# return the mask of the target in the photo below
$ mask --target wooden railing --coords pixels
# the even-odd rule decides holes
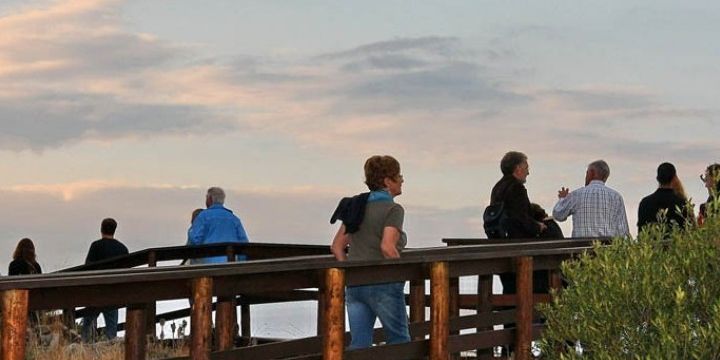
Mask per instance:
[[[563,260],[591,248],[588,241],[562,241],[456,246],[405,251],[399,260],[337,262],[332,256],[308,256],[212,265],[174,266],[134,269],[88,271],[9,277],[0,280],[2,295],[2,359],[23,360],[28,311],[89,306],[127,306],[125,345],[125,359],[145,359],[145,327],[149,302],[193,297],[194,303],[191,316],[190,355],[191,359],[269,359],[289,357],[300,359],[415,359],[427,357],[444,360],[461,351],[492,348],[497,345],[513,344],[517,351],[515,359],[529,359],[531,340],[539,336],[542,326],[533,324],[532,270],[549,270],[555,279],[560,279],[558,269]],[[234,313],[226,304],[239,295],[260,295],[272,292],[287,292],[318,287],[319,336],[249,347],[233,348],[232,332]],[[369,349],[345,351],[344,287],[395,281],[411,281],[409,298],[412,342],[404,344],[377,346]],[[493,311],[491,281],[493,273],[516,272],[518,295],[501,301],[503,305],[514,304],[516,309]],[[483,280],[473,301],[453,295],[451,279],[477,275]],[[214,295],[221,299],[216,316],[217,345],[214,352],[211,345],[211,300]],[[476,314],[461,316],[456,312],[460,305],[475,308]],[[493,330],[493,324],[515,324],[501,330]],[[430,297],[426,299],[425,282],[430,279]],[[430,305],[430,320],[425,318],[426,305]],[[474,333],[459,334],[462,329],[475,329]],[[559,289],[559,280],[552,284]]]
[[[63,269],[57,272],[71,272],[95,270],[130,268],[142,266],[157,267],[159,262],[170,261],[183,261],[213,256],[227,256],[228,261],[235,261],[236,255],[243,255],[249,260],[274,259],[300,256],[317,255],[325,255],[330,253],[329,246],[298,244],[254,243],[221,243],[192,246],[179,246],[150,248],[124,255],[88,264]],[[255,296],[247,295],[235,299],[235,305],[240,307],[242,316],[240,330],[246,341],[250,341],[251,305],[298,301],[317,298],[317,294],[310,294],[306,291],[302,292],[294,291]],[[190,316],[190,308],[157,314],[155,302],[150,302],[146,309],[148,313],[145,328],[148,335],[154,337],[156,330],[156,324],[161,320],[169,321]],[[71,326],[75,319],[83,317],[88,309],[64,309],[64,318],[67,325]],[[124,330],[126,323],[120,322],[117,330]],[[212,306],[214,311],[217,305],[213,302]]]

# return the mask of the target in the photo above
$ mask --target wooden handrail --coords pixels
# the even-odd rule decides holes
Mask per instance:
[[[526,298],[517,300],[522,309],[515,333],[523,347],[534,332],[527,327],[534,327],[527,313],[534,300],[526,299],[532,283],[532,273],[522,269],[558,269],[561,261],[592,249],[592,245],[586,241],[573,242],[563,241],[535,241],[519,244],[470,245],[406,250],[400,259],[387,260],[338,262],[331,256],[309,256],[219,264],[68,272],[0,278],[0,290],[5,298],[17,291],[28,292],[28,301],[11,314],[43,309],[70,308],[84,306],[130,306],[133,326],[138,323],[144,324],[144,304],[162,300],[194,297],[192,346],[194,358],[217,358],[210,353],[207,323],[211,309],[210,297],[233,297],[246,292],[290,291],[311,288],[325,288],[326,306],[330,307],[325,318],[326,328],[337,334],[342,316],[338,316],[338,308],[343,302],[336,296],[343,285],[357,285],[409,280],[418,285],[431,277],[430,268],[432,264],[444,264],[433,277],[440,290],[431,296],[435,309],[427,352],[432,358],[445,359],[445,353],[477,348],[482,340],[486,343],[494,330],[483,331],[483,335],[448,335],[448,317],[449,295],[445,289],[449,284],[442,279],[471,275],[487,276],[495,273],[519,270],[526,277],[518,283],[518,293]],[[18,314],[3,318],[3,344],[13,341],[24,343],[24,339],[8,338],[11,324],[23,321]],[[126,342],[126,354],[131,354],[130,358],[143,358],[142,342],[135,341]],[[341,358],[336,341],[327,341],[327,349],[316,354],[325,353],[327,358]],[[329,269],[343,274],[342,280],[322,280]],[[497,333],[499,338],[506,339],[511,334],[506,331]],[[164,251],[156,251],[155,260],[162,261]],[[487,324],[472,324],[470,328],[487,328]],[[402,354],[404,347],[397,346],[394,351]],[[130,331],[127,336],[135,337],[138,331]],[[11,355],[4,346],[3,357]],[[434,328],[444,324],[444,329]]]

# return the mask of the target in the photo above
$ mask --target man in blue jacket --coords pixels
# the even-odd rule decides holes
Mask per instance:
[[[244,243],[249,242],[248,237],[240,220],[232,211],[224,207],[225,193],[220,187],[212,187],[207,190],[206,201],[207,209],[202,211],[195,219],[192,224],[189,234],[189,245],[196,245],[231,242]],[[226,262],[227,256],[217,256],[194,260],[193,264],[203,263],[205,264]],[[238,256],[238,260],[244,260],[244,256]]]

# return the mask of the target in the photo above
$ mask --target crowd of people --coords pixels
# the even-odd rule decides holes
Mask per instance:
[[[498,219],[499,229],[486,229],[488,235],[512,239],[563,238],[562,231],[556,222],[572,217],[572,238],[630,237],[630,232],[623,198],[620,193],[606,185],[610,172],[610,166],[603,160],[592,161],[586,168],[585,186],[572,191],[562,186],[558,192],[558,198],[550,217],[543,208],[530,201],[525,184],[530,173],[528,157],[520,152],[512,151],[505,154],[500,162],[502,177],[492,189],[489,208],[493,210],[491,219]],[[403,178],[398,161],[390,156],[372,156],[364,164],[365,183],[370,191],[342,199],[331,218],[331,223],[342,222],[332,242],[331,250],[337,260],[374,260],[399,258],[407,243],[407,237],[403,229],[404,209],[393,200],[402,193]],[[350,349],[371,347],[374,323],[379,318],[384,330],[387,344],[410,342],[404,296],[404,281],[346,287],[346,305],[351,335]],[[643,199],[639,205],[637,226],[640,230],[649,224],[665,222],[671,227],[702,223],[707,214],[707,207],[720,192],[720,164],[709,165],[701,177],[708,191],[708,202],[702,205],[697,220],[673,164],[661,163],[657,170],[658,189]],[[500,274],[504,294],[515,293],[515,274]],[[534,273],[534,292],[547,292],[547,273]]]
[[[610,172],[609,164],[602,160],[590,162],[585,173],[585,186],[573,191],[563,187],[558,191],[558,199],[550,215],[540,206],[530,201],[525,184],[530,173],[528,157],[520,152],[512,151],[505,154],[499,163],[502,177],[492,188],[489,208],[493,207],[500,229],[487,230],[491,222],[486,221],[487,237],[502,237],[512,239],[563,238],[562,231],[556,222],[572,217],[572,237],[628,237],[630,233],[623,198],[620,193],[606,185]],[[341,224],[332,241],[331,250],[337,261],[394,259],[400,257],[407,244],[407,236],[403,230],[404,208],[394,200],[401,194],[404,181],[399,162],[390,155],[376,155],[367,159],[364,165],[365,183],[370,191],[342,199],[331,218],[331,223],[341,220]],[[373,328],[377,318],[383,324],[387,344],[410,342],[403,281],[387,283],[346,287],[346,301],[351,337],[350,349],[370,347],[373,341]],[[649,224],[665,221],[671,226],[701,225],[707,215],[707,207],[720,191],[720,164],[709,165],[701,177],[709,193],[708,202],[702,205],[696,220],[674,165],[663,162],[657,169],[658,189],[639,202],[637,227],[641,230]],[[195,245],[230,242],[248,243],[248,236],[239,218],[224,206],[225,193],[220,187],[210,187],[206,194],[206,209],[193,210],[186,245]],[[127,254],[128,248],[114,237],[117,226],[115,219],[108,218],[101,221],[101,238],[90,245],[85,264]],[[42,274],[32,240],[24,238],[16,246],[8,275]],[[82,338],[90,342],[96,334],[95,321],[101,313],[106,323],[105,336],[109,339],[116,338],[118,308],[90,308],[82,323]],[[515,293],[514,274],[500,274],[504,294]],[[535,273],[535,292],[547,290],[547,275]],[[192,264],[226,262],[225,256],[194,259]]]
[[[225,193],[222,188],[212,187],[207,190],[206,197],[206,209],[196,209],[192,214],[191,225],[188,230],[187,245],[196,245],[231,242],[249,242],[248,237],[240,220],[232,211],[224,207]],[[111,218],[106,218],[101,221],[100,230],[101,238],[91,243],[85,259],[85,265],[129,254],[128,248],[120,241],[115,238],[115,233],[118,226],[117,221]],[[104,335],[107,340],[112,340],[116,338],[118,330],[118,307],[103,307],[101,308],[87,308],[81,322],[81,335],[84,342],[94,342],[97,338],[97,318],[102,314],[105,323]],[[8,275],[21,275],[42,274],[42,269],[37,260],[34,242],[28,238],[24,238],[19,241],[13,254],[13,259],[9,266]],[[191,263],[195,264],[224,262],[228,258],[223,256],[193,259]],[[242,254],[237,259],[242,260]]]

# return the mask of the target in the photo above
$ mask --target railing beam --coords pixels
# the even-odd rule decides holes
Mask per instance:
[[[209,277],[203,277],[192,280],[192,291],[193,301],[191,317],[191,340],[190,355],[193,360],[209,360],[211,349],[212,315],[212,301],[213,279]]]
[[[1,358],[5,360],[25,360],[25,355],[28,318],[28,310],[29,290],[7,290],[2,293],[2,345],[0,349]]]
[[[323,360],[342,360],[344,352],[345,340],[345,274],[344,270],[336,268],[325,269],[324,280],[324,294],[325,298],[324,305],[324,325],[325,325],[323,341]]]
[[[516,351],[514,359],[519,360],[530,360],[531,356],[530,349],[532,340],[533,304],[533,261],[532,257],[526,256],[515,258],[516,266],[517,301],[516,318],[516,338],[515,347]]]
[[[156,335],[156,324],[155,320],[156,310],[156,302],[150,302],[146,304],[145,315],[145,332],[151,339],[155,339]],[[157,267],[157,251],[148,251],[148,267]]]
[[[450,303],[449,278],[449,267],[447,262],[436,262],[432,264],[430,277],[431,281],[431,321],[430,344],[430,360],[449,360],[448,338],[449,334],[449,307]]]

